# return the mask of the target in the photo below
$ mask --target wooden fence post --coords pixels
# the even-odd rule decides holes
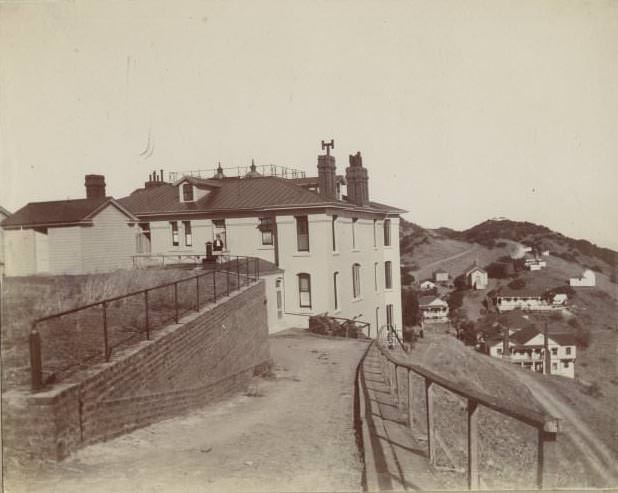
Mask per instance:
[[[31,386],[33,391],[39,390],[42,386],[42,372],[41,351],[40,334],[36,329],[32,329],[29,337],[30,349],[31,371]]]
[[[431,464],[435,464],[435,434],[433,410],[433,395],[432,382],[425,376],[425,390],[426,410],[427,432],[427,441],[428,457]]]
[[[398,365],[394,364],[394,374],[395,396],[398,409],[402,408],[401,407],[400,391],[399,384],[399,378]]]
[[[479,451],[478,428],[478,406],[477,402],[471,399],[468,399],[467,407],[468,427],[468,462],[467,466],[468,482],[468,489],[473,490],[478,490],[480,487],[479,462]]]
[[[149,313],[149,306],[148,291],[147,288],[144,292],[145,315],[145,323],[146,339],[149,340],[150,338],[150,334]]]
[[[539,490],[549,487],[550,488],[554,486],[554,484],[547,485],[546,479],[553,473],[551,465],[552,460],[555,460],[555,450],[557,438],[558,426],[558,422],[554,421],[548,425],[548,423],[544,424],[552,431],[546,431],[544,427],[538,427],[537,474],[536,483]]]

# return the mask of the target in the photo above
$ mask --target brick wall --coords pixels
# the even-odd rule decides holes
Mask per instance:
[[[162,419],[182,413],[245,388],[254,372],[270,363],[264,285],[262,281],[228,298],[224,298],[216,305],[210,305],[199,313],[187,315],[178,325],[171,325],[159,331],[155,338],[114,354],[110,362],[99,365],[75,377],[76,383],[57,385],[48,391],[34,394],[14,390],[3,394],[3,445],[6,454],[20,459],[39,460],[45,459],[60,460],[83,445],[111,438]]]

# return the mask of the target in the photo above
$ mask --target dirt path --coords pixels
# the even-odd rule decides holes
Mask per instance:
[[[612,453],[589,427],[585,424],[571,407],[557,396],[546,386],[522,372],[514,372],[529,389],[535,398],[549,413],[561,420],[560,426],[562,431],[580,451],[580,456],[587,464],[604,482],[606,487],[615,487],[618,483],[618,470]]]
[[[294,331],[271,338],[271,350],[275,365],[276,379],[255,379],[247,395],[239,395],[184,416],[159,423],[113,440],[86,448],[60,464],[47,466],[36,474],[30,473],[27,477],[11,475],[5,485],[7,492],[89,492],[252,491],[359,491],[362,471],[353,428],[353,384],[356,367],[367,346],[362,341],[319,338]]]

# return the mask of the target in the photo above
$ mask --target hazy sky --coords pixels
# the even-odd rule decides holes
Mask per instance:
[[[492,216],[539,222],[567,234],[618,249],[618,1],[348,1],[98,1],[0,2],[0,204],[14,211],[29,201],[84,197],[83,174],[104,173],[110,194],[119,197],[142,185],[151,169],[180,170],[215,167],[218,160],[225,166],[274,163],[315,171],[320,140],[335,138],[338,169],[343,174],[349,154],[361,151],[370,176],[370,198],[408,209],[406,218],[425,226],[465,228]],[[147,158],[140,156],[147,146],[149,132],[153,151]]]

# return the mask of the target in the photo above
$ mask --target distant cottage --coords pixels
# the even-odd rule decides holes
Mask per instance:
[[[443,269],[439,269],[434,272],[434,281],[437,282],[448,282],[449,278],[449,273]]]
[[[579,278],[571,278],[569,281],[570,286],[575,287],[592,287],[596,286],[596,277],[595,272],[587,268]]]
[[[470,288],[478,290],[486,289],[488,284],[488,274],[485,270],[480,267],[475,263],[467,269],[466,269],[465,273],[466,283]]]
[[[436,296],[421,296],[418,301],[423,323],[428,323],[447,322],[448,320],[449,307],[447,302]]]
[[[546,293],[534,290],[526,289],[513,289],[506,287],[502,287],[495,296],[496,305],[498,312],[503,312],[518,309],[526,311],[544,311],[564,308],[568,300],[568,296],[563,293],[554,294],[548,297]]]

